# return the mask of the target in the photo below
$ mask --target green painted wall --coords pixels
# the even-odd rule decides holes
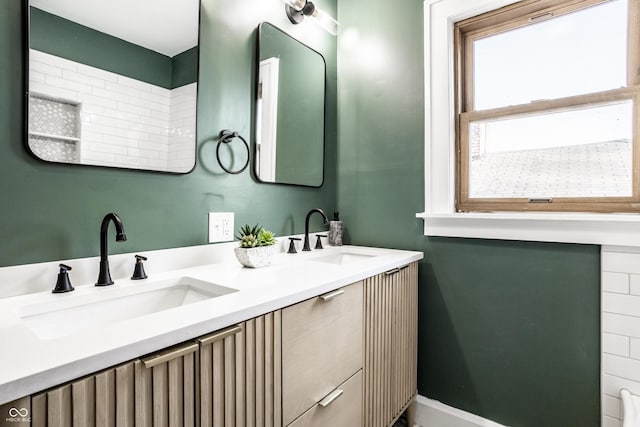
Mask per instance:
[[[420,265],[419,373],[418,384],[420,394],[506,425],[525,427],[599,426],[599,246],[423,237],[423,221],[415,218],[415,213],[424,210],[424,165],[423,2],[418,0],[397,2],[369,0],[364,8],[361,2],[340,1],[338,17],[343,29],[339,42],[339,97],[338,204],[350,243],[425,251],[425,259]]]
[[[171,58],[172,76],[171,85],[171,89],[180,87],[197,81],[198,77],[198,47],[196,46]]]
[[[118,212],[123,219],[128,238],[127,242],[109,244],[113,254],[207,243],[207,211],[235,211],[237,224],[259,222],[279,234],[299,233],[304,231],[304,217],[309,208],[320,207],[330,211],[334,208],[336,188],[336,66],[335,59],[336,39],[319,30],[294,28],[287,20],[280,0],[247,0],[240,2],[205,0],[203,6],[200,68],[197,167],[190,175],[178,175],[43,163],[30,156],[23,146],[24,101],[23,84],[23,46],[21,20],[21,1],[0,1],[0,164],[0,194],[3,201],[0,205],[0,266],[97,255],[99,251],[99,227],[102,217],[109,211]],[[251,141],[254,104],[254,64],[256,52],[256,27],[265,19],[296,35],[328,58],[327,178],[323,187],[318,189],[260,184],[255,182],[248,171],[239,175],[229,175],[222,172],[215,160],[216,137],[221,129],[234,129]],[[319,219],[313,218],[313,229],[320,229]]]

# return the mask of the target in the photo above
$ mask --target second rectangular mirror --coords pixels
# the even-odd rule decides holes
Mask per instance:
[[[265,182],[318,187],[322,185],[324,177],[325,78],[325,62],[322,55],[303,44],[269,23],[262,23],[259,28],[258,76],[256,118],[256,143],[255,172],[260,181]]]

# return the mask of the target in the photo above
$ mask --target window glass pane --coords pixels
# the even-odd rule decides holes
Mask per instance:
[[[613,0],[602,4],[474,41],[474,110],[479,110],[526,103],[536,100],[557,98],[594,92],[626,86],[627,14],[627,0]]]
[[[568,111],[541,113],[504,119],[494,119],[472,122],[469,127],[469,197],[474,198],[538,198],[571,197],[630,197],[632,193],[632,101],[626,100],[610,104],[577,108]]]

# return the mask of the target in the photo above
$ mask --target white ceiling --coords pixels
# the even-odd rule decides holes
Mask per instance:
[[[127,41],[155,51],[171,57],[197,45],[198,37],[199,0],[31,0],[31,5],[48,12]]]

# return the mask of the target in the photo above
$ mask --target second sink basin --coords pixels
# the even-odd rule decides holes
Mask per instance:
[[[335,264],[349,264],[361,261],[372,258],[377,255],[360,253],[350,252],[340,252],[337,253],[326,255],[311,259],[311,261],[328,263]]]
[[[20,310],[21,320],[38,336],[43,339],[53,339],[92,329],[122,321],[206,300],[237,291],[237,290],[189,277],[182,277],[164,281],[142,285],[138,288],[130,287],[126,289],[106,289],[112,292],[105,298],[89,302],[86,298],[69,299],[68,305],[60,304],[43,304],[25,307]]]

